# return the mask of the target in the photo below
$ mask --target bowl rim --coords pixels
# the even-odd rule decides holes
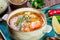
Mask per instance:
[[[26,4],[25,3],[29,0],[27,0],[22,3],[17,5],[9,0],[8,1],[9,3],[17,6],[20,5]]]
[[[10,13],[8,18],[8,16],[7,23],[11,29],[17,31],[17,30],[14,29],[9,25],[9,21],[12,15],[12,16],[18,12],[22,12],[22,11],[33,11],[37,13],[41,13],[44,18],[44,25],[43,26],[46,24],[46,17],[45,14],[42,13],[42,12],[36,9],[33,8],[20,8],[20,9],[18,9]],[[38,30],[38,29],[37,29]],[[18,31],[19,31],[19,30]],[[32,31],[31,32],[32,32]]]

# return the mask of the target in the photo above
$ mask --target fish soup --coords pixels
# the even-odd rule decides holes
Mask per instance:
[[[39,29],[43,26],[44,22],[42,15],[39,14],[31,11],[23,11],[25,12],[21,12],[14,14],[16,15],[11,16],[11,18],[9,20],[9,25],[16,30],[18,30],[24,32],[29,32]]]

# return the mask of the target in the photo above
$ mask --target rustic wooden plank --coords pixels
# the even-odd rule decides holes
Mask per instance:
[[[57,2],[55,3],[60,3],[60,0],[54,0]]]

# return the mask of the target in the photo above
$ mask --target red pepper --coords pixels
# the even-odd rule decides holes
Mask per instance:
[[[52,16],[56,14],[58,14],[56,15],[60,14],[60,9],[55,9],[57,10],[49,10],[48,12],[50,16]]]

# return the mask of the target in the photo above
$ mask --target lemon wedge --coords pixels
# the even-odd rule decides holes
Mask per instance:
[[[60,34],[60,25],[56,17],[57,16],[53,16],[52,20],[52,24],[54,29],[57,34]]]

